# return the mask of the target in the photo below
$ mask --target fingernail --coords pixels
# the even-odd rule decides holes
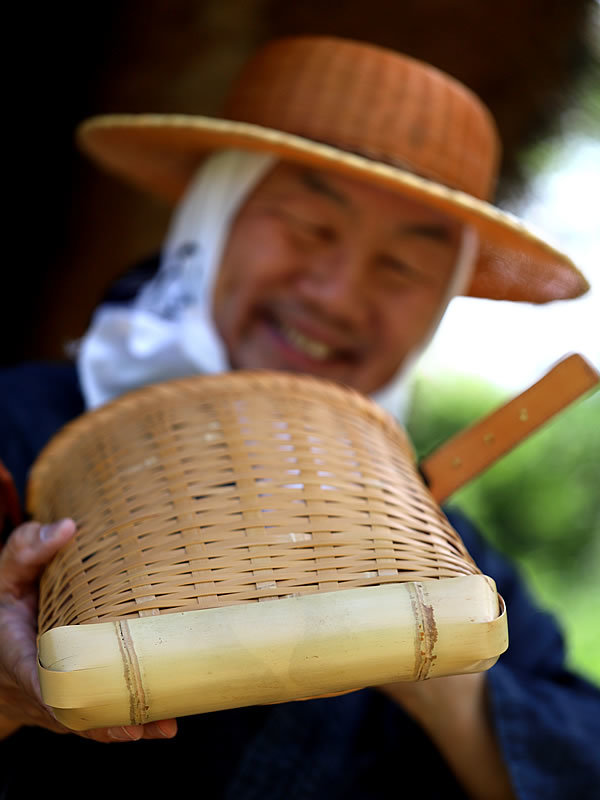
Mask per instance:
[[[160,734],[160,735],[166,738],[172,738],[174,734],[172,730],[166,727],[167,726],[163,727],[160,723],[156,725]]]
[[[57,532],[60,526],[60,522],[56,523],[48,524],[42,526],[40,530],[39,536],[42,541],[49,541],[53,539]]]
[[[142,733],[139,728],[132,726],[109,728],[107,732],[109,737],[118,741],[127,741],[140,740]]]
[[[155,738],[159,737],[164,738],[171,738],[172,734],[168,730],[165,726],[164,728],[160,723],[153,722],[145,725],[144,734],[145,738]]]
[[[60,530],[63,528],[63,523],[67,521],[68,518],[64,518],[54,523],[42,525],[39,534],[41,541],[46,542],[51,540],[55,538]]]

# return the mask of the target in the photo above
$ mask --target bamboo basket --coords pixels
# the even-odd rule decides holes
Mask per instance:
[[[391,417],[365,397],[349,389],[310,377],[266,372],[239,372],[216,376],[186,378],[139,389],[68,424],[46,447],[32,469],[28,489],[28,509],[42,523],[71,515],[79,526],[75,537],[47,567],[41,582],[38,653],[42,695],[61,722],[75,730],[148,721],[220,709],[335,694],[366,686],[486,670],[507,647],[506,614],[492,579],[481,574],[421,479],[406,435]]]

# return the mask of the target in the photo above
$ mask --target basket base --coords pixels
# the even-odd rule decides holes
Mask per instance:
[[[454,578],[366,587],[271,601],[52,629],[40,636],[38,654],[43,701],[52,708],[58,720],[73,730],[133,724],[242,706],[268,704],[346,693],[361,687],[487,670],[508,645],[506,613],[493,581],[482,574]]]

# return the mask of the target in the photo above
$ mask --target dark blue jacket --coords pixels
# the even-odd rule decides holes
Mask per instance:
[[[363,799],[417,796],[423,800],[466,797],[427,736],[401,709],[375,690],[364,690],[340,697],[211,713],[179,720],[180,731],[174,740],[103,745],[72,735],[60,736],[38,728],[23,728],[0,744],[0,799],[49,795],[64,798],[164,796],[266,800]],[[552,618],[534,606],[513,568],[487,546],[465,519],[448,514],[481,570],[495,579],[508,607],[510,647],[488,674],[495,728],[519,798],[530,800],[586,800],[600,796],[600,691],[565,669],[562,637]],[[63,424],[84,410],[73,365],[26,365],[0,372],[0,457],[14,474],[22,493],[30,464],[49,437]]]

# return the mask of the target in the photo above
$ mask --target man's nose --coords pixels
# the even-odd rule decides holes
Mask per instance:
[[[369,318],[371,292],[368,283],[366,259],[359,253],[349,248],[336,248],[309,260],[299,276],[298,286],[304,298],[319,306],[325,311],[347,324],[358,325],[364,324]]]

